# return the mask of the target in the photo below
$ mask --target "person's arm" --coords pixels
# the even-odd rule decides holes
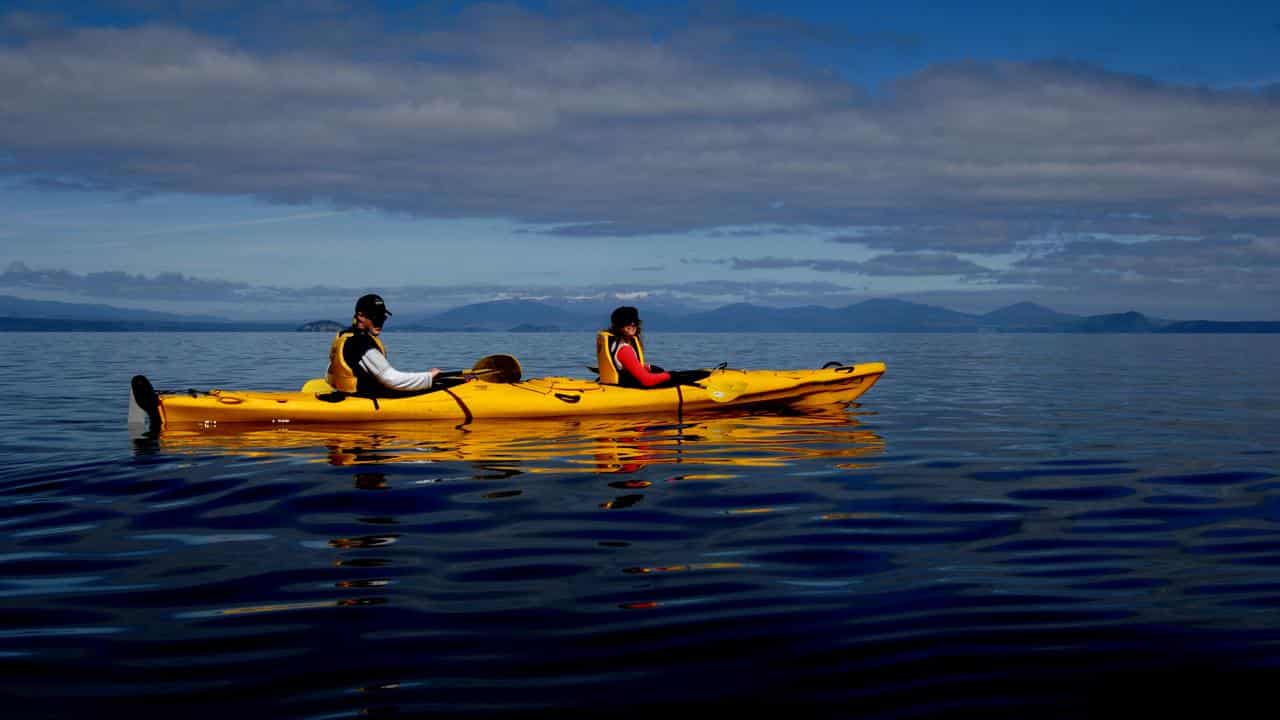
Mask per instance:
[[[406,372],[400,371],[391,366],[385,355],[376,349],[368,349],[360,359],[360,366],[374,377],[385,387],[392,390],[411,392],[427,390],[431,387],[438,370],[433,370],[421,372]]]
[[[651,387],[670,380],[671,376],[669,372],[653,373],[640,362],[638,355],[632,345],[623,343],[617,352],[617,357],[623,368],[639,381],[645,387]]]

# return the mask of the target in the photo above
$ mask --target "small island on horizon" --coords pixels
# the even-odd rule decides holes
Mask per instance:
[[[341,331],[347,326],[335,321],[325,320],[307,322],[295,329],[299,332],[322,332],[335,333]]]

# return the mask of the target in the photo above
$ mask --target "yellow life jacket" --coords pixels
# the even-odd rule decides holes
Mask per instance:
[[[358,380],[355,371],[346,362],[343,351],[345,344],[354,334],[353,329],[345,329],[337,334],[331,346],[329,354],[329,363],[325,378],[329,385],[339,391],[349,393],[357,392]],[[384,355],[388,354],[385,347],[378,337],[369,335],[375,345]]]
[[[626,371],[617,363],[616,352],[623,339],[606,330],[598,332],[596,339],[597,366],[599,371],[601,384],[621,385],[622,374]],[[634,342],[634,348],[641,364],[645,365],[643,346],[638,335]]]

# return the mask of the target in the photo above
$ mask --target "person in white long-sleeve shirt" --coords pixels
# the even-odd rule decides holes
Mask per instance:
[[[379,337],[384,323],[391,314],[382,298],[375,294],[361,296],[357,302],[351,327],[339,332],[331,345],[326,381],[338,391],[371,396],[424,391],[430,389],[440,370],[435,368],[422,372],[408,372],[397,370],[388,362],[386,349]]]

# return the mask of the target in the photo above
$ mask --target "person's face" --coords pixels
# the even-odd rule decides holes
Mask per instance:
[[[631,322],[622,326],[621,329],[624,335],[628,338],[634,338],[639,332],[639,322]]]
[[[379,335],[382,328],[382,323],[385,323],[385,318],[378,318],[376,321],[368,316],[361,312],[357,312],[355,316],[356,320],[356,324],[358,328],[375,336]]]

